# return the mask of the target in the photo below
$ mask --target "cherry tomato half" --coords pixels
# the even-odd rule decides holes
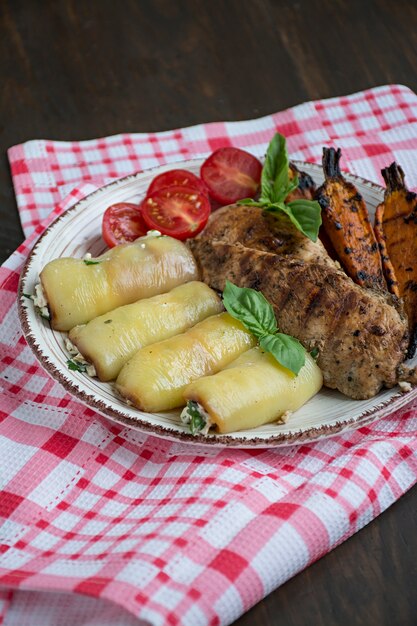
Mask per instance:
[[[149,228],[159,230],[162,234],[183,240],[197,235],[205,226],[210,214],[210,203],[207,196],[192,188],[181,186],[174,186],[158,190],[145,198],[141,205],[143,218]]]
[[[161,174],[155,177],[150,184],[147,195],[151,195],[156,191],[163,188],[175,186],[184,186],[195,189],[201,193],[208,195],[208,189],[201,179],[189,171],[181,169],[174,169]]]
[[[224,205],[231,204],[241,199],[255,196],[259,186],[261,175],[262,165],[258,159],[244,150],[232,147],[226,147],[218,149],[208,157],[201,167],[201,178],[207,186],[209,190],[209,194],[216,200]]]
[[[112,205],[108,207],[104,214],[102,224],[102,235],[105,242],[110,248],[120,244],[132,242],[139,237],[145,235],[148,229],[141,214],[139,205],[131,203],[123,202]]]

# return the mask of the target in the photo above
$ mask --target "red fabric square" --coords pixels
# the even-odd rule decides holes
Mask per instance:
[[[365,143],[364,148],[364,149],[366,153],[369,157],[373,157],[388,153],[390,152],[389,148],[385,145],[381,144],[370,144],[366,145]]]
[[[184,539],[181,537],[179,537],[175,539],[173,543],[179,547],[183,547],[182,548],[186,546],[188,542]]]
[[[333,498],[337,498],[338,494],[337,493],[334,489],[328,488],[325,491],[326,494]]]
[[[145,605],[148,600],[147,596],[144,594],[140,592],[136,594],[135,599],[140,605]]]
[[[82,594],[95,596],[99,596],[105,588],[106,588],[110,581],[109,579],[101,577],[93,577],[83,581],[74,588],[74,591]]]
[[[55,455],[60,458],[65,459],[78,443],[76,439],[68,435],[61,433],[55,432],[42,447],[42,449],[50,453]]]
[[[49,524],[46,520],[40,519],[36,524],[37,527],[41,529],[44,529],[49,526]]]
[[[273,503],[265,510],[265,514],[272,515],[281,519],[286,520],[290,519],[293,515],[301,507],[297,504],[289,503]]]
[[[277,125],[277,131],[284,135],[285,137],[289,137],[293,135],[301,134],[301,130],[300,127],[297,122],[293,120],[287,123],[281,123]]]
[[[162,582],[165,583],[167,583],[169,580],[169,576],[164,572],[160,571],[157,576],[157,579]]]
[[[118,494],[117,493],[117,492],[111,489],[109,489],[102,495],[107,498],[112,499],[116,498]]]
[[[26,162],[22,158],[21,160],[17,160],[13,162],[11,169],[13,177],[14,176],[20,174],[24,174],[29,172]]]
[[[220,148],[232,146],[232,143],[229,138],[225,137],[214,137],[208,139],[208,143],[211,150],[214,151]]]
[[[37,572],[19,570],[15,570],[9,572],[3,576],[0,577],[0,583],[4,586],[8,586],[19,587],[22,582],[33,575]]]
[[[12,514],[21,503],[24,499],[23,497],[8,491],[0,491],[0,516],[7,518]]]
[[[78,481],[76,486],[79,488],[84,490],[85,489],[89,486],[89,481],[83,477],[81,477]]]
[[[235,581],[248,566],[248,561],[233,551],[226,549],[222,549],[210,564],[210,567],[218,571],[231,581]]]
[[[400,456],[404,459],[406,459],[413,454],[413,451],[406,445],[405,445],[401,447],[399,451]]]

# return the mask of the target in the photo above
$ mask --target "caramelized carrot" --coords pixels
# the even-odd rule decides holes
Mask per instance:
[[[386,286],[378,244],[376,240],[365,203],[355,186],[342,176],[339,165],[341,151],[333,148],[324,148],[322,161],[325,178],[324,184],[318,189],[316,197],[322,208],[322,216],[324,228],[333,246],[346,273],[359,285],[380,290],[386,290]]]
[[[290,163],[289,170],[289,179],[292,180],[297,174],[298,178],[298,187],[291,192],[286,198],[286,203],[294,200],[303,199],[313,200],[316,187],[313,180],[310,175],[305,172],[300,170],[292,163]]]
[[[394,162],[389,166],[381,171],[386,184],[386,188],[384,200],[377,208],[375,224],[378,240],[382,251],[384,271],[387,279],[388,286],[393,293],[403,299],[405,312],[408,319],[410,338],[408,353],[409,358],[414,354],[417,344],[417,195],[407,189],[404,180],[405,176],[402,168]]]
[[[384,203],[382,203],[376,208],[374,227],[375,235],[379,246],[384,275],[387,283],[388,289],[395,296],[400,297],[398,282],[396,277],[394,268],[389,256],[385,239],[383,226],[384,208]]]

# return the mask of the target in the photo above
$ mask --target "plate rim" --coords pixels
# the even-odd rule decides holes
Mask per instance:
[[[103,194],[111,188],[137,179],[146,174],[172,169],[179,165],[196,166],[204,162],[204,156],[168,163],[143,170],[117,179],[103,185],[88,194],[55,218],[38,237],[25,260],[20,274],[17,293],[18,316],[24,337],[41,367],[75,399],[117,424],[170,440],[212,447],[263,448],[296,445],[313,442],[364,426],[373,421],[385,417],[390,411],[391,405],[395,403],[395,410],[402,408],[417,396],[417,386],[406,392],[400,391],[384,401],[362,412],[358,416],[336,421],[332,424],[325,424],[264,437],[253,437],[224,434],[196,435],[158,424],[152,424],[143,420],[140,414],[134,418],[108,405],[96,396],[78,388],[75,382],[66,377],[65,373],[53,364],[37,343],[24,304],[24,283],[37,251],[43,240],[58,223],[73,213],[82,210],[83,205],[90,203],[95,196]],[[384,193],[383,187],[360,176],[343,171],[343,175],[353,183],[370,188],[382,197]],[[299,168],[307,167],[317,171],[318,175],[323,175],[321,165],[305,161],[290,160]]]

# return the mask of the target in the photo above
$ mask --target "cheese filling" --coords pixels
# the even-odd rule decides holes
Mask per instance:
[[[44,318],[49,320],[50,316],[48,307],[48,303],[45,296],[41,283],[35,284],[35,295],[30,296],[40,316]]]
[[[85,371],[88,376],[92,377],[96,376],[96,371],[95,367],[84,358],[78,350],[76,346],[67,338],[65,342],[65,346],[67,350],[73,358],[71,359],[75,362],[85,366]]]
[[[182,412],[181,411],[180,419],[182,423],[188,425],[192,434],[198,434],[207,435],[210,428],[213,424],[209,414],[205,410],[199,402],[192,401],[188,401]]]

